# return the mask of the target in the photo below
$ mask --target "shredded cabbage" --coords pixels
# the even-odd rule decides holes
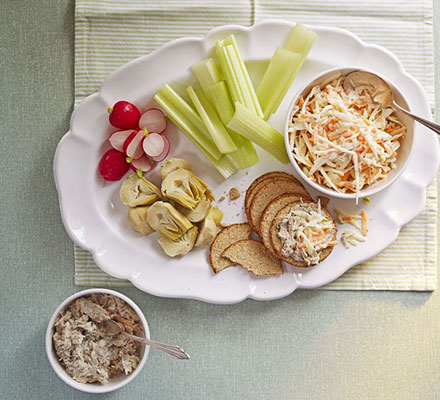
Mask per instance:
[[[342,89],[343,77],[338,73],[322,84],[314,87],[305,99],[300,97],[292,112],[291,122],[289,128],[289,138],[290,150],[305,174],[313,181],[341,193],[356,193],[357,197],[362,189],[386,177],[396,166],[397,152],[400,146],[399,140],[406,132],[406,127],[393,113],[392,108],[383,108],[373,102],[365,87],[357,88],[347,93]]]
[[[331,247],[337,244],[333,239],[334,226],[332,221],[328,219],[322,210],[319,201],[317,206],[313,208],[310,204],[304,203],[299,203],[291,207],[289,211],[278,223],[278,235],[282,244],[281,254],[286,257],[291,257],[297,261],[304,262],[309,266],[318,264],[320,259],[320,251],[328,247]]]

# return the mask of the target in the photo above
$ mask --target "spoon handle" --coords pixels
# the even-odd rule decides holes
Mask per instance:
[[[158,342],[148,339],[129,334],[125,331],[124,334],[136,341],[144,343],[149,346],[154,347],[167,353],[179,359],[190,359],[190,356],[183,349],[176,345],[171,345]]]
[[[396,111],[400,111],[404,113],[420,123],[425,126],[432,130],[438,134],[440,134],[440,125],[431,121],[425,119],[417,116],[406,110],[394,102],[393,102],[392,106]]]

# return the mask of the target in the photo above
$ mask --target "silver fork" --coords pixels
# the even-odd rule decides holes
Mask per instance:
[[[162,343],[148,339],[140,337],[127,333],[122,325],[118,322],[112,319],[107,319],[102,322],[102,326],[106,334],[112,336],[121,333],[134,340],[156,348],[165,352],[181,360],[190,359],[190,356],[183,349],[176,345],[171,345]]]

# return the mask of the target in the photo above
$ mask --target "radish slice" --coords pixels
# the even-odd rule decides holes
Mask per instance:
[[[168,155],[170,150],[170,143],[167,137],[166,136],[162,136],[163,139],[165,143],[165,147],[163,152],[158,156],[154,157],[153,158],[154,161],[159,162],[163,161]]]
[[[116,131],[112,133],[109,139],[110,145],[115,149],[121,152],[123,152],[124,143],[131,134],[135,132],[135,130],[125,130],[121,131]]]
[[[132,159],[136,159],[140,158],[143,154],[143,150],[142,145],[143,142],[145,137],[144,132],[141,130],[134,134],[136,135],[131,135],[127,138],[126,143],[129,141],[127,145],[124,143],[125,150],[126,156],[132,158]]]
[[[164,114],[160,109],[152,108],[143,113],[139,121],[139,128],[142,129],[146,128],[148,132],[161,133],[166,129],[166,122]]]
[[[144,154],[143,156],[138,159],[131,162],[130,167],[132,170],[136,172],[136,171],[140,170],[143,172],[147,172],[151,170],[153,166],[153,162],[152,161],[149,157]]]
[[[148,133],[143,142],[143,149],[146,154],[152,157],[156,157],[160,155],[161,155],[165,148],[165,143],[164,136],[161,135],[157,133]]]

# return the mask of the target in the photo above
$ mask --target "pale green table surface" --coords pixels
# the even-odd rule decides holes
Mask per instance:
[[[189,362],[179,362],[153,349],[142,373],[129,385],[118,391],[99,397],[109,399],[440,399],[440,293],[299,291],[282,300],[270,302],[246,301],[234,306],[216,306],[194,301],[156,298],[134,289],[122,289],[145,311],[153,337],[182,345],[193,357]],[[49,365],[44,348],[44,335],[49,317],[62,300],[79,290],[73,283],[73,248],[61,222],[52,174],[52,159],[58,141],[67,129],[73,105],[73,0],[33,2],[2,0],[0,4],[0,48],[1,212],[0,345],[0,399],[80,399],[93,397],[70,388],[57,377]],[[440,4],[435,4],[436,40],[436,57],[439,61]],[[438,61],[435,77],[440,78]]]

